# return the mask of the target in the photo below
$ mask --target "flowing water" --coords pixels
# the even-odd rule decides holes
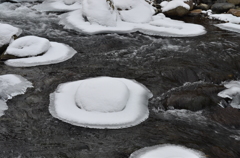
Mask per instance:
[[[15,97],[7,102],[9,108],[0,119],[0,158],[7,158],[87,158],[128,158],[131,153],[141,148],[165,143],[181,145],[204,152],[208,158],[240,158],[240,111],[230,107],[222,108],[217,104],[221,99],[217,97],[217,93],[225,88],[220,84],[224,81],[237,80],[240,76],[240,34],[222,30],[213,25],[219,22],[200,17],[187,17],[182,20],[201,24],[206,28],[207,34],[201,36],[184,38],[158,37],[149,36],[138,33],[124,34],[114,34],[86,35],[70,30],[66,30],[58,24],[58,15],[53,13],[45,14],[27,9],[33,4],[27,4],[21,5],[15,4],[0,6],[0,22],[11,24],[24,30],[21,36],[32,35],[44,37],[50,40],[68,44],[79,52],[71,59],[62,63],[51,65],[26,68],[19,68],[9,67],[0,62],[0,75],[9,74],[19,74],[33,83],[34,88],[28,89],[24,95]],[[139,125],[125,129],[113,130],[101,130],[84,128],[70,125],[52,117],[48,111],[49,101],[49,94],[53,92],[60,83],[88,78],[102,76],[122,77],[136,80],[142,83],[150,89],[154,96],[149,102],[150,115],[149,119]],[[191,109],[191,111],[183,109]]]

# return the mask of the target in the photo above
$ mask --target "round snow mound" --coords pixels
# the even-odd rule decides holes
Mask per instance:
[[[8,44],[13,40],[13,36],[19,36],[21,34],[22,30],[18,28],[12,26],[8,24],[4,24],[0,23],[0,47],[2,47],[4,45]]]
[[[148,118],[149,112],[147,105],[148,103],[148,99],[152,97],[152,93],[144,86],[136,81],[122,78],[102,77],[94,78],[65,83],[58,86],[57,90],[54,93],[50,94],[50,103],[49,110],[53,117],[57,118],[63,121],[74,125],[83,127],[104,129],[105,128],[111,129],[124,128],[136,125],[140,123]]]
[[[134,152],[134,153],[131,154],[129,158],[206,158],[202,152],[184,147],[182,146],[175,145],[171,145],[167,144],[169,145],[158,145],[150,147],[147,147]]]
[[[19,57],[34,56],[45,53],[50,47],[51,46],[49,40],[47,39],[35,36],[24,36],[26,37],[22,37],[12,42],[9,46],[6,51],[6,54],[14,55]]]
[[[77,52],[71,47],[65,44],[54,42],[50,42],[46,39],[34,36],[26,36],[28,37],[24,37],[20,38],[12,43],[7,50],[5,54],[9,54],[17,56],[23,58],[11,59],[5,61],[5,64],[10,66],[17,67],[28,67],[42,65],[54,64],[62,62],[67,60],[74,56]]]
[[[76,93],[76,104],[83,109],[89,111],[109,112],[113,112],[122,111],[125,107],[129,97],[129,91],[126,85],[120,81],[112,79],[113,78],[99,78],[98,80],[94,79],[88,80],[84,80],[86,81],[82,82],[78,89]]]

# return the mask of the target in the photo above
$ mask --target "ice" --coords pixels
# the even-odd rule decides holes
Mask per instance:
[[[0,99],[0,117],[4,115],[4,110],[5,112],[8,108],[8,107],[5,101],[4,101]]]
[[[32,2],[41,1],[45,1],[43,0],[11,0],[9,1],[16,2]]]
[[[94,24],[96,25],[92,25],[88,22],[84,20],[81,10],[77,10],[72,12],[64,14],[60,16],[61,20],[60,19],[60,24],[64,25],[66,29],[73,29],[83,33],[89,34],[108,33],[127,33],[139,31],[145,34],[152,35],[162,36],[181,37],[188,37],[201,35],[206,33],[205,29],[203,26],[195,24],[190,24],[173,20],[166,18],[162,13],[152,17],[156,20],[154,20],[149,23],[134,23],[126,22],[119,20],[118,19],[116,27],[108,27],[100,25]],[[168,23],[171,22],[171,24],[167,25],[165,24]],[[179,25],[181,27],[175,27]]]
[[[39,11],[57,12],[71,11],[82,8],[81,1],[83,0],[45,0],[44,2],[33,7],[34,8],[38,10]]]
[[[7,100],[12,98],[13,97],[18,95],[23,94],[25,93],[27,88],[33,87],[31,82],[30,82],[24,78],[18,75],[12,74],[8,74],[4,75],[1,75],[0,78],[0,115],[1,117],[4,113],[4,111],[8,109],[6,102]]]
[[[164,144],[166,145],[158,145],[150,147],[146,147],[137,151],[136,151],[130,155],[130,158],[206,158],[206,157],[202,152],[195,150],[187,148],[183,146],[168,144]]]
[[[95,24],[98,25],[98,24],[104,26],[116,26],[117,18],[117,13],[113,4],[112,0],[83,0],[82,3],[82,15],[87,19],[89,23],[95,25]]]
[[[226,23],[222,23],[224,24],[218,24],[214,25],[224,30],[232,31],[235,32],[240,33],[240,24]]]
[[[45,53],[50,47],[50,41],[47,39],[35,36],[27,36],[19,38],[11,43],[7,49],[5,53],[6,54],[8,54],[20,57],[33,56],[34,56]]]
[[[227,89],[224,90],[218,93],[218,96],[224,98],[229,98],[233,100],[230,103],[230,105],[234,108],[240,109],[240,81],[231,81],[229,82],[224,84],[224,85]]]
[[[100,77],[66,83],[59,85],[56,91],[50,95],[50,103],[49,110],[53,117],[57,118],[65,122],[78,126],[93,128],[98,128],[102,129],[106,128],[113,129],[121,128],[125,128],[136,125],[148,118],[149,113],[147,105],[148,103],[148,99],[152,97],[152,93],[144,86],[136,81],[122,78]],[[82,108],[78,107],[77,103],[81,102],[83,97],[87,97],[84,101],[85,107]],[[104,108],[104,103],[108,103],[107,110],[101,111],[97,106]],[[81,90],[86,90],[87,88],[91,88],[86,94],[80,95],[77,93],[85,93]],[[85,81],[85,83],[89,82],[87,87],[80,87]],[[98,96],[101,92],[101,88],[103,93],[110,90],[107,94],[101,94]],[[121,104],[116,106],[114,98],[118,100],[116,103]],[[114,87],[115,88],[120,91],[113,92]],[[93,99],[94,105],[88,105],[92,103],[91,99]],[[92,84],[90,83],[94,83],[93,87],[88,87]],[[126,103],[123,109],[122,108],[125,101]],[[95,104],[99,101],[102,104]],[[108,85],[113,86],[111,89]],[[97,83],[105,83],[102,85]],[[127,92],[130,94],[122,94]],[[97,92],[94,92],[95,87]],[[119,95],[125,95],[123,96],[117,96]],[[100,98],[101,95],[104,98]],[[93,111],[88,111],[93,109],[94,107]],[[123,99],[122,101],[118,99]],[[92,94],[88,93],[93,92]],[[103,87],[107,89],[102,88]]]
[[[2,47],[2,46],[10,43],[14,38],[14,36],[19,36],[21,34],[22,30],[13,26],[12,26],[8,24],[6,24],[0,23],[0,47]]]
[[[186,8],[188,11],[190,8],[191,7],[187,4],[183,2],[187,2],[189,0],[173,0],[171,1],[167,2],[169,1],[164,1],[161,3],[160,4],[162,8],[161,8],[163,13],[164,12],[171,10],[180,6]]]
[[[10,59],[6,61],[5,60],[5,64],[10,66],[17,67],[28,67],[41,65],[45,65],[59,63],[67,60],[74,56],[77,52],[71,47],[65,44],[54,42],[50,42],[51,47],[49,49],[47,52],[41,55],[33,57],[22,58],[16,59]]]
[[[123,21],[137,23],[146,23],[151,21],[152,19],[152,17],[155,12],[152,6],[147,3],[146,1],[138,0],[139,1],[133,0],[136,1],[135,4],[136,5],[129,5],[134,7],[131,8],[129,7],[131,9],[119,11],[120,16]],[[125,8],[124,6],[123,8]]]
[[[232,23],[240,24],[240,17],[233,16],[232,14],[209,14],[209,18],[216,19],[227,22]]]

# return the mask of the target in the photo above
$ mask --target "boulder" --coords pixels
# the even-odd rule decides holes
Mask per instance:
[[[231,14],[235,16],[240,17],[240,10],[238,9],[230,9],[227,13]]]
[[[197,9],[205,10],[208,10],[210,8],[209,5],[202,3],[196,6]]]
[[[235,5],[231,3],[216,3],[214,4],[213,4],[211,8],[213,12],[218,13],[222,13],[226,12],[231,9],[235,8]]]
[[[175,8],[165,12],[163,13],[167,16],[171,16],[169,17],[174,16],[180,16],[180,17],[185,15],[188,14],[189,10],[181,6],[179,6]]]
[[[240,4],[240,0],[227,0],[228,3],[231,3],[235,5],[239,5]]]

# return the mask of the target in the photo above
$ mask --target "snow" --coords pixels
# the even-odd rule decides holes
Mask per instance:
[[[209,18],[213,19],[217,19],[223,21],[233,23],[240,24],[240,17],[233,16],[232,14],[209,14]]]
[[[15,36],[19,36],[21,34],[22,30],[13,26],[12,26],[8,24],[6,24],[0,23],[0,47],[2,47],[4,45],[9,44],[13,39],[14,34]]]
[[[11,43],[7,49],[5,54],[8,54],[20,57],[33,56],[34,56],[45,53],[50,47],[50,41],[47,39],[35,36],[27,36],[19,38]]]
[[[44,2],[33,7],[34,8],[38,10],[39,11],[57,12],[70,11],[74,10],[79,9],[83,6],[81,6],[81,1],[83,0],[45,0]]]
[[[11,74],[7,74],[5,75],[1,75],[0,78],[0,114],[1,117],[4,113],[4,111],[8,109],[6,102],[7,100],[12,98],[13,97],[18,95],[23,94],[25,93],[27,88],[33,87],[31,82],[30,82],[24,78],[18,75]]]
[[[232,99],[231,103],[229,104],[234,108],[240,109],[240,81],[231,81],[229,82],[224,84],[224,85],[227,89],[224,90],[218,93],[218,96],[224,98],[228,98]]]
[[[10,59],[6,61],[5,60],[5,64],[10,66],[17,67],[28,67],[41,65],[45,65],[59,63],[65,61],[69,59],[75,54],[77,53],[74,49],[69,46],[65,44],[54,42],[50,42],[51,47],[50,45],[49,51],[48,49],[47,52],[42,55],[33,57],[22,58],[16,59]]]
[[[91,111],[110,112],[115,112],[123,110],[129,98],[129,91],[126,85],[120,81],[116,80],[112,80],[111,78],[100,78],[97,80],[93,79],[89,80],[86,80],[81,83],[77,91],[75,96],[76,100],[76,104],[83,109],[87,111]]]
[[[181,146],[168,144],[166,145],[158,145],[150,147],[146,147],[135,152],[130,155],[130,158],[207,158],[202,153],[196,150],[190,149],[183,146]]]
[[[187,0],[173,0],[171,1],[164,1],[160,3],[162,11],[163,12],[165,12],[176,8],[180,6],[186,8],[188,11],[190,8],[191,7],[187,4],[183,2],[189,1]]]
[[[224,30],[232,31],[235,32],[240,33],[240,24],[226,23],[222,23],[224,24],[218,24],[214,25]]]
[[[139,1],[133,0],[137,2],[136,3],[135,5],[129,5],[134,7],[127,10],[125,10],[119,11],[120,16],[123,21],[137,23],[146,23],[151,21],[152,19],[152,17],[155,12],[152,6],[150,5],[146,2],[141,0]],[[125,8],[127,7],[122,7]]]
[[[196,36],[201,35],[206,33],[205,29],[203,26],[195,24],[183,23],[182,21],[181,25],[180,22],[176,20],[172,20],[168,18],[166,18],[163,14],[159,14],[155,16],[151,17],[154,19],[158,19],[156,20],[151,21],[148,23],[134,23],[126,22],[119,20],[117,21],[116,26],[117,27],[108,27],[96,24],[92,25],[88,22],[84,20],[81,10],[77,10],[69,13],[64,14],[60,16],[61,20],[60,19],[60,24],[64,25],[66,29],[73,29],[83,33],[89,34],[108,33],[127,33],[139,31],[145,34],[152,35],[162,36],[181,37],[185,37]],[[165,24],[170,22],[172,22],[171,26]],[[176,25],[180,25],[182,26],[176,28]],[[176,22],[177,24],[174,23]]]
[[[102,129],[107,128],[111,129],[124,128],[137,125],[143,121],[148,118],[149,112],[147,105],[148,103],[148,99],[152,97],[152,93],[144,86],[136,81],[122,78],[102,77],[94,78],[65,83],[58,86],[58,87],[54,93],[50,94],[50,103],[49,110],[53,117],[57,118],[65,122],[78,126],[86,127],[91,128],[98,128]],[[76,102],[80,102],[86,105],[82,108],[79,108]],[[107,103],[107,108],[103,111],[98,109],[103,108],[103,103]],[[107,94],[101,94],[98,96],[101,91],[101,87],[103,93],[110,90]],[[91,90],[87,90],[86,94],[78,94],[80,93],[84,93],[87,88]],[[120,91],[113,92],[115,88]],[[92,103],[91,98],[93,101],[94,105],[88,105]],[[95,87],[97,92],[94,92],[94,88]],[[119,100],[115,103],[114,99]],[[93,111],[87,111],[92,109],[94,107]],[[100,104],[95,104],[99,101]],[[123,109],[122,110],[123,104],[125,104]],[[88,93],[93,92],[92,95]],[[92,84],[93,82],[93,86],[89,86]],[[84,99],[83,103],[81,99]],[[116,103],[121,105],[116,105]],[[112,88],[109,86],[113,86]],[[122,95],[124,96],[117,96]]]
[[[104,26],[116,26],[117,18],[117,13],[112,3],[111,4],[111,0],[105,1],[107,0],[83,0],[82,3],[82,14],[90,23],[91,24],[98,24]]]

